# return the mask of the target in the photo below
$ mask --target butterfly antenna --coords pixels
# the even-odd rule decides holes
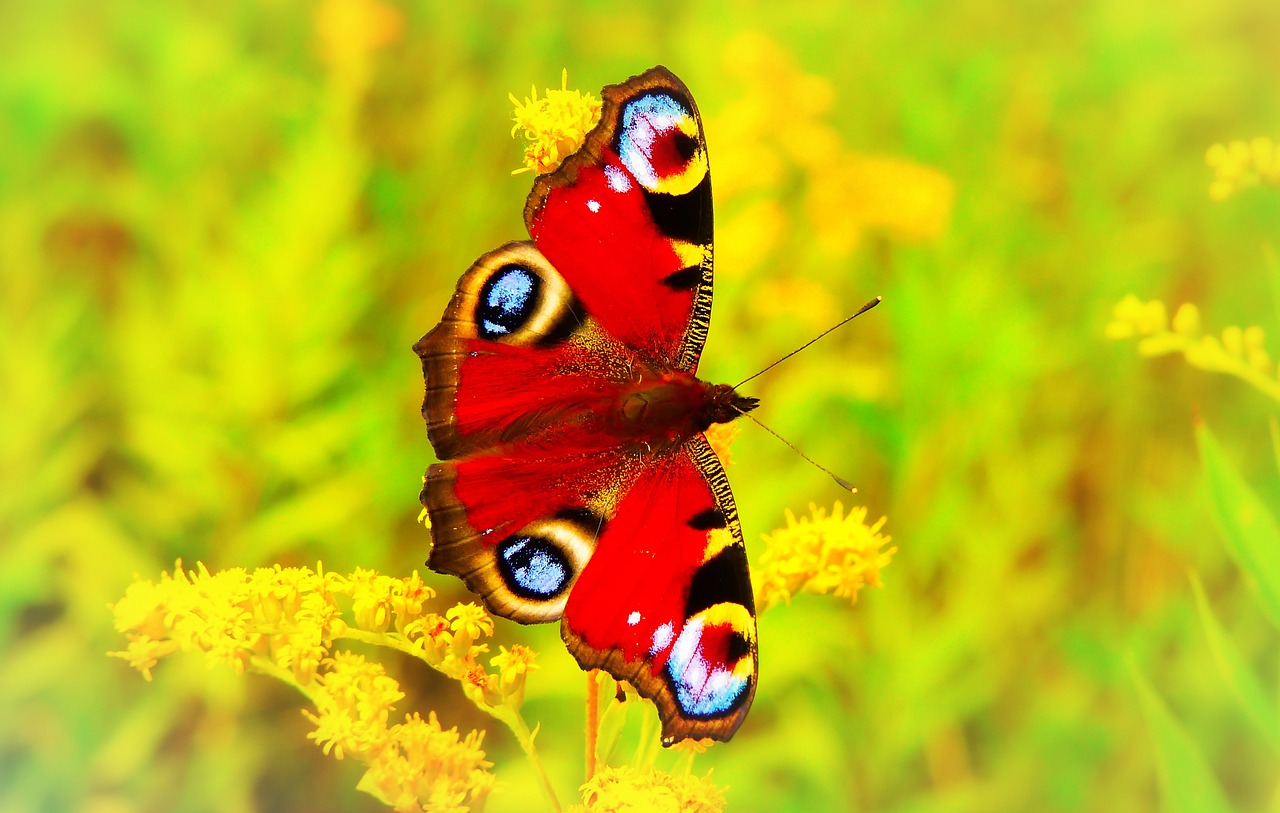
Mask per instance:
[[[877,305],[883,300],[883,296],[877,296],[863,306],[855,313],[836,324],[805,344],[772,363],[753,375],[735,385],[735,389],[759,376],[807,348],[827,335],[851,321]]]
[[[851,493],[856,493],[857,489],[849,482],[815,461],[793,444],[788,441],[776,432],[761,422],[747,411],[734,407],[741,415],[745,416],[786,445],[808,462],[829,476],[842,488]]]

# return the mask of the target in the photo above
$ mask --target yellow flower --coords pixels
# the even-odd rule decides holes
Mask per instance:
[[[741,433],[741,426],[737,421],[726,423],[714,424],[705,431],[706,438],[723,466],[727,467],[732,464],[731,445]]]
[[[303,711],[304,715],[315,724],[316,730],[306,736],[320,744],[326,754],[332,753],[338,760],[349,754],[358,758],[368,757],[384,746],[388,738],[387,723],[392,707],[404,697],[397,682],[386,674],[380,663],[367,661],[359,654],[337,651],[327,663],[328,670],[316,676],[317,689],[311,694],[317,712]]]
[[[340,652],[327,664],[330,669],[317,679],[320,688],[312,694],[318,713],[304,712],[317,728],[306,736],[339,759],[350,756],[366,763],[368,767],[358,786],[398,811],[464,811],[479,807],[494,785],[495,777],[487,770],[491,766],[480,747],[484,734],[473,731],[463,740],[456,728],[443,732],[433,711],[425,721],[416,713],[406,716],[404,723],[387,726],[393,706],[405,696],[395,681],[386,675],[381,665],[354,654]]]
[[[494,631],[493,620],[481,606],[473,602],[459,604],[448,610],[446,614],[450,621],[450,628],[453,634],[452,650],[455,656],[460,660],[470,657],[476,640],[482,636],[492,635]]]
[[[517,644],[508,649],[501,646],[499,654],[490,659],[490,663],[499,670],[498,679],[503,703],[513,708],[519,708],[523,701],[527,674],[539,667],[535,662],[535,653],[527,647]]]
[[[456,730],[442,731],[433,713],[425,721],[415,714],[396,725],[388,725],[394,707],[405,695],[380,663],[346,651],[331,652],[335,638],[349,637],[417,654],[434,667],[462,683],[464,693],[480,707],[514,727],[523,744],[532,750],[531,734],[517,713],[525,674],[533,668],[533,652],[516,645],[493,660],[503,672],[501,678],[489,675],[474,660],[487,649],[473,640],[493,632],[492,619],[477,605],[460,605],[448,611],[448,619],[423,609],[433,594],[416,573],[400,579],[360,569],[347,576],[302,568],[229,569],[211,575],[202,564],[188,573],[178,561],[172,574],[164,573],[157,583],[138,579],[113,607],[116,627],[129,639],[125,651],[108,653],[126,660],[147,678],[160,658],[181,650],[197,650],[242,672],[249,668],[292,683],[313,702],[314,710],[302,712],[316,727],[307,736],[335,758],[355,758],[369,765],[360,787],[400,811],[464,811],[480,806],[495,782],[480,746],[482,735],[473,731],[463,739]],[[354,625],[345,624],[337,597],[350,597]],[[458,637],[473,642],[454,652]]]
[[[1194,304],[1186,303],[1176,309],[1171,326],[1166,318],[1166,306],[1158,299],[1144,303],[1134,295],[1127,295],[1115,306],[1113,319],[1106,328],[1107,336],[1114,339],[1139,338],[1139,354],[1151,357],[1181,352],[1189,364],[1199,368],[1240,378],[1280,402],[1280,377],[1265,346],[1265,333],[1262,327],[1255,325],[1246,327],[1228,326],[1217,336],[1203,334],[1199,309]]]
[[[724,60],[729,86],[740,89],[741,95],[725,104],[705,122],[715,151],[714,172],[717,199],[726,201],[727,215],[718,226],[717,272],[743,273],[772,262],[782,252],[819,250],[834,260],[849,255],[868,229],[882,229],[903,240],[935,238],[947,228],[954,200],[954,184],[941,172],[904,158],[863,154],[848,147],[835,119],[845,99],[830,79],[804,71],[789,52],[766,34],[744,31],[725,45]],[[806,310],[813,306],[810,298],[803,298]],[[761,297],[766,309],[775,302]]]
[[[480,809],[495,783],[495,777],[488,770],[492,765],[481,748],[483,733],[471,732],[463,739],[455,727],[444,732],[434,712],[425,721],[417,713],[406,716],[405,722],[390,728],[385,749],[371,762],[358,787],[399,811],[430,811],[434,813]]]
[[[1216,144],[1210,147],[1206,154],[1206,163],[1214,172],[1214,178],[1210,185],[1209,194],[1215,200],[1224,200],[1241,190],[1255,185],[1265,185],[1280,188],[1280,149],[1270,138],[1260,137],[1249,141],[1235,140],[1225,144]]]
[[[376,0],[324,0],[317,6],[315,23],[318,50],[323,61],[334,68],[352,70],[362,65],[372,53],[397,40],[403,31],[404,21],[401,12],[394,7]]]
[[[569,810],[596,813],[719,813],[724,810],[725,802],[722,791],[711,782],[710,776],[700,777],[691,775],[673,776],[653,768],[619,767],[606,766],[580,787],[584,804],[572,806]]]
[[[399,632],[403,632],[407,625],[421,616],[425,603],[435,595],[434,591],[425,585],[416,571],[410,577],[398,578],[382,575],[370,570],[358,569],[348,577],[335,580],[333,590],[351,596],[354,621],[358,628],[374,632],[382,632],[393,626]]]
[[[706,753],[712,747],[716,744],[715,740],[708,738],[701,739],[687,739],[680,742],[671,747],[671,750],[685,753],[690,756]]]
[[[812,516],[797,520],[791,512],[787,511],[787,526],[766,537],[766,546],[753,575],[756,600],[761,610],[788,600],[797,592],[830,594],[856,601],[858,592],[865,586],[879,586],[880,570],[888,564],[897,548],[884,549],[891,539],[879,533],[887,520],[883,517],[870,526],[865,524],[867,508],[854,506],[846,517],[838,501],[829,517],[823,509],[811,506]]]
[[[525,149],[525,167],[514,170],[512,174],[534,171],[541,175],[554,171],[564,159],[578,150],[584,142],[586,136],[600,119],[601,101],[590,94],[567,89],[567,68],[562,73],[562,85],[560,89],[547,89],[544,98],[538,100],[536,87],[532,88],[530,97],[522,102],[511,93],[508,97],[515,107],[511,134],[513,138],[523,129],[528,143]]]

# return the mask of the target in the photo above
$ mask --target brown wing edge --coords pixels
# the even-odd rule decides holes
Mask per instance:
[[[601,92],[603,103],[600,121],[587,135],[580,149],[564,160],[557,170],[537,177],[524,208],[524,221],[530,233],[537,213],[552,190],[574,183],[583,167],[601,164],[603,149],[611,145],[616,135],[620,112],[627,101],[644,92],[652,90],[669,90],[686,102],[698,124],[699,136],[705,147],[706,139],[701,117],[692,95],[686,85],[665,66],[658,65],[617,84],[604,87]],[[706,258],[701,265],[701,275],[684,333],[675,369],[687,372],[695,372],[709,332],[713,293],[713,240],[708,240]],[[710,174],[710,161],[708,156],[708,178]]]
[[[456,414],[460,370],[465,358],[483,350],[477,350],[476,307],[485,284],[498,270],[509,265],[518,265],[530,269],[542,280],[543,288],[534,314],[508,336],[491,341],[491,345],[554,342],[578,338],[600,344],[599,331],[588,319],[584,319],[568,285],[530,241],[508,243],[480,257],[462,275],[438,325],[420,339],[413,348],[421,360],[425,384],[424,398],[421,410],[432,446],[441,461],[477,453],[506,442],[527,425],[514,420],[509,426],[477,431],[464,438],[459,433]]]
[[[427,425],[428,438],[439,460],[450,460],[464,453],[466,445],[457,430],[455,405],[461,362],[469,353],[468,342],[478,336],[468,315],[472,314],[487,272],[499,260],[537,250],[530,241],[513,241],[478,258],[459,279],[454,293],[446,307],[439,323],[412,346],[421,361],[425,386],[421,413]]]
[[[491,613],[525,624],[546,623],[560,619],[574,581],[590,559],[596,541],[594,532],[560,516],[541,518],[520,529],[510,525],[493,531],[494,539],[487,540],[469,524],[465,507],[456,496],[457,463],[451,461],[434,464],[428,469],[421,498],[431,520],[433,541],[427,564],[434,571],[459,577],[470,591],[478,596]],[[575,543],[562,548],[573,571],[562,590],[552,597],[542,600],[518,596],[499,572],[497,551],[501,540],[518,533],[546,533],[548,526],[556,526],[558,539],[572,538]]]
[[[686,739],[710,739],[723,742],[730,740],[744,720],[753,702],[758,678],[758,647],[753,635],[751,643],[752,675],[745,698],[729,713],[719,718],[703,719],[681,716],[671,685],[665,677],[653,674],[646,659],[628,662],[619,649],[597,650],[590,647],[562,621],[561,636],[567,648],[583,670],[602,669],[618,680],[630,683],[640,695],[652,701],[657,708],[662,725],[662,744],[667,747]],[[699,433],[686,442],[686,450],[708,483],[718,506],[725,516],[727,529],[733,538],[732,545],[746,548],[739,519],[726,474],[722,464],[703,434]],[[754,620],[754,600],[749,600],[748,610]]]

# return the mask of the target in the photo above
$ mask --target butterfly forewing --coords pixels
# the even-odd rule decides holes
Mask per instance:
[[[430,466],[422,494],[433,531],[432,569],[461,576],[494,613],[526,623],[562,619],[562,636],[583,668],[604,668],[658,704],[666,745],[688,737],[728,739],[743,720],[755,691],[757,656],[754,609],[741,529],[723,469],[702,433],[702,383],[693,378],[709,325],[712,291],[712,209],[706,144],[697,108],[684,83],[660,66],[603,91],[602,119],[581,148],[554,173],[538,178],[526,203],[525,218],[533,243],[511,243],[482,257],[462,278],[440,324],[416,345],[427,381],[423,412],[440,463]],[[667,414],[661,426],[647,417],[649,408]]]
[[[525,222],[539,249],[562,274],[590,314],[597,318],[609,333],[650,360],[676,370],[694,372],[708,332],[712,298],[713,222],[709,165],[701,120],[692,96],[681,81],[665,69],[655,68],[622,84],[605,88],[601,123],[588,136],[584,146],[555,172],[538,179],[525,206]]]

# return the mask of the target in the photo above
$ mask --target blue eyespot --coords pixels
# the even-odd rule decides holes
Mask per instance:
[[[501,267],[485,282],[480,291],[475,317],[480,337],[487,339],[497,339],[508,335],[524,326],[536,310],[541,282],[538,276],[526,267],[512,264]]]
[[[679,706],[687,716],[705,719],[723,716],[733,711],[746,699],[750,682],[750,673],[735,668],[738,661],[751,653],[744,641],[731,634],[728,646],[709,657],[704,648],[707,629],[698,618],[688,620],[671,649],[665,669]]]
[[[632,100],[623,109],[620,128],[617,137],[617,152],[627,169],[646,190],[659,192],[659,184],[671,174],[681,171],[696,151],[698,142],[680,130],[681,123],[692,118],[690,110],[674,97],[661,93],[652,93]]]
[[[549,600],[563,592],[571,577],[571,567],[563,552],[549,540],[534,536],[515,536],[503,541],[498,547],[497,563],[499,571],[510,590],[519,597],[535,600]]]
[[[650,138],[650,132],[664,132],[676,127],[681,120],[690,116],[689,111],[678,101],[669,95],[656,93],[643,96],[633,100],[623,109],[622,130],[629,135],[635,134],[644,139]],[[642,131],[637,125],[643,121],[646,126]]]

